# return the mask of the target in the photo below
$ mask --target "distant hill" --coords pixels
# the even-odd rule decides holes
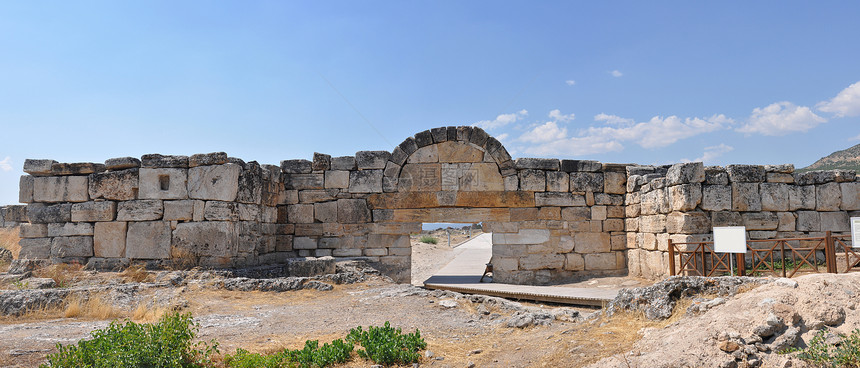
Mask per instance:
[[[851,169],[860,171],[860,144],[859,144],[844,150],[837,151],[829,155],[818,160],[809,166],[796,171],[826,170],[833,169]]]

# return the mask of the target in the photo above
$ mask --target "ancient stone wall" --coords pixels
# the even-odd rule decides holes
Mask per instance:
[[[705,167],[698,163],[659,167],[600,163],[593,161],[523,158],[513,160],[501,143],[479,128],[461,126],[433,128],[406,139],[392,151],[359,151],[354,156],[334,157],[316,152],[312,160],[285,160],[278,166],[247,163],[220,153],[180,156],[144,155],[140,160],[133,158],[108,159],[105,163],[58,163],[51,160],[26,160],[20,187],[20,202],[25,203],[28,221],[20,227],[22,258],[85,263],[95,268],[112,268],[139,261],[154,266],[236,267],[280,263],[294,257],[364,258],[398,281],[409,282],[411,262],[410,234],[417,233],[424,222],[483,222],[485,230],[493,233],[493,261],[496,281],[521,284],[548,283],[578,276],[626,272],[636,276],[657,277],[667,274],[667,239],[682,241],[709,238],[711,226],[746,225],[753,238],[819,233],[824,230],[847,231],[848,216],[858,211],[858,183],[853,172],[841,171],[794,175],[790,166],[730,166],[726,169]]]
[[[0,206],[0,228],[14,228],[18,226],[23,223],[27,223],[26,206],[18,205]]]

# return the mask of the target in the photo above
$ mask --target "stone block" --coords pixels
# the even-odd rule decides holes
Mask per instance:
[[[743,223],[747,230],[776,230],[779,225],[779,218],[774,212],[752,212],[742,214]]]
[[[529,169],[556,171],[559,170],[560,163],[558,159],[536,158],[520,158],[515,160],[515,165],[518,170]]]
[[[624,219],[625,227],[626,231],[634,232],[638,232],[639,230],[639,219],[640,218],[637,217],[633,218],[626,218]]]
[[[248,204],[265,204],[271,206],[277,204],[279,192],[282,191],[280,184],[280,176],[279,169],[273,167],[268,168],[261,166],[256,161],[252,161],[241,167],[237,181],[237,193],[235,201]],[[277,171],[271,171],[272,168]]]
[[[328,202],[323,202],[314,204],[314,219],[319,222],[326,223],[332,223],[337,222],[338,218],[337,201],[332,201]]]
[[[141,168],[139,171],[139,188],[138,199],[183,199],[188,198],[188,191],[187,187],[188,177],[186,169],[174,168]]]
[[[34,177],[30,175],[22,175],[19,180],[19,203],[29,203],[34,202]]]
[[[473,127],[472,135],[471,133],[470,137],[469,142],[479,147],[483,147],[487,142],[489,135],[482,129],[478,127]]]
[[[188,156],[148,154],[141,157],[141,168],[188,168]]]
[[[736,211],[742,211],[746,212],[751,211],[761,211],[761,197],[759,193],[759,184],[752,182],[735,182],[731,184],[732,190],[732,209]]]
[[[220,221],[222,222],[190,222],[177,224],[176,228],[173,232],[174,252],[173,258],[184,255],[190,255],[198,257],[213,257],[228,258],[236,255],[238,251],[238,247],[239,237],[234,225],[232,223]],[[279,251],[285,247],[287,251],[292,249],[281,244]]]
[[[705,184],[712,185],[729,185],[728,174],[725,168],[719,167],[706,167],[705,170]]]
[[[326,171],[324,175],[325,175],[325,183],[324,185],[326,189],[344,189],[349,187],[350,177],[350,171]]]
[[[623,268],[623,264],[621,265],[618,264],[618,258],[615,252],[611,252],[609,253],[601,253],[587,254],[584,256],[585,266],[585,270],[613,270]]]
[[[535,194],[535,202],[536,206],[584,206],[585,202],[584,197],[580,195],[575,196],[575,195],[569,192],[539,192]]]
[[[665,231],[666,225],[666,215],[650,215],[646,216],[640,216],[640,223],[639,227],[641,232],[652,233],[661,233]]]
[[[241,203],[236,206],[239,221],[244,221],[261,222],[261,206],[253,204],[247,204]]]
[[[766,181],[770,183],[794,183],[794,175],[787,173],[774,173],[768,172],[766,175]]]
[[[313,174],[288,174],[284,176],[284,184],[286,189],[305,190],[320,189],[324,189],[324,173],[315,173]]]
[[[349,174],[349,183],[348,187],[350,193],[383,193],[382,186],[383,170],[372,169],[374,170],[365,170],[351,171]]]
[[[363,199],[340,199],[337,201],[338,213],[338,222],[344,224],[366,223],[371,221],[371,212],[367,205],[367,201]]]
[[[51,257],[56,258],[85,257],[93,257],[93,236],[70,236],[68,237],[54,237],[51,241]]]
[[[602,221],[607,219],[607,207],[605,206],[592,206],[591,209],[591,220]]]
[[[345,171],[354,170],[357,168],[356,164],[356,160],[354,156],[342,156],[338,157],[331,157],[331,170],[336,171]]]
[[[777,229],[778,231],[783,232],[796,231],[796,221],[797,215],[791,212],[778,212],[777,215],[779,222]]]
[[[25,238],[19,240],[20,251],[17,259],[46,259],[51,257],[51,238],[44,237],[46,238]]]
[[[538,244],[546,242],[550,240],[550,230],[542,229],[522,229],[515,233],[493,233],[492,239],[493,244],[506,245],[515,245]]]
[[[103,199],[123,201],[136,199],[139,191],[139,169],[135,168],[123,170],[100,173],[96,173],[89,175],[88,186],[89,197],[93,199]]]
[[[793,211],[798,210],[814,210],[816,207],[816,191],[814,185],[805,185],[801,186],[789,186],[789,210]]]
[[[569,187],[570,183],[569,174],[561,171],[547,171],[546,174],[546,185],[547,191],[554,192],[569,192]]]
[[[435,163],[439,162],[438,153],[438,149],[436,145],[428,145],[430,146],[421,147],[415,152],[407,158],[407,163]]]
[[[816,232],[822,230],[821,225],[821,220],[819,212],[813,211],[796,211],[797,217],[796,225],[797,231],[808,232]]]
[[[755,183],[764,182],[766,178],[766,173],[764,167],[759,165],[728,165],[726,168],[730,181],[734,183]]]
[[[560,207],[540,207],[538,213],[538,219],[543,220],[561,220],[560,213]]]
[[[239,220],[237,204],[232,202],[212,201],[206,201],[204,209],[204,219],[211,221],[234,221]]]
[[[542,192],[546,190],[546,178],[545,171],[541,170],[526,169],[524,170],[519,170],[518,174],[519,178],[519,189],[522,191],[529,191]]]
[[[85,176],[52,176],[48,177],[35,177],[33,185],[33,201],[38,202],[52,203],[61,202],[84,202],[89,200],[88,189],[88,178]]]
[[[219,165],[224,164],[228,162],[228,155],[224,152],[212,152],[214,153],[200,154],[195,154],[191,156],[188,161],[188,166],[193,168],[193,167],[213,165]]]
[[[850,170],[838,169],[834,170],[835,176],[835,181],[840,183],[845,182],[852,182],[857,179],[856,170]]]
[[[570,190],[573,192],[604,192],[604,177],[603,173],[579,172],[571,172],[570,175],[571,182],[570,183]]]
[[[235,201],[239,190],[239,177],[242,169],[239,165],[231,163],[221,165],[201,166],[192,168],[188,170],[188,197],[194,199],[225,201]]]
[[[788,211],[790,199],[789,196],[789,185],[781,183],[762,183],[760,186],[760,191],[762,198],[761,206],[763,211]]]
[[[176,200],[174,201],[164,201],[163,204],[164,208],[163,219],[166,221],[192,221],[194,218],[194,200]]]
[[[308,237],[295,237],[293,240],[293,249],[302,250],[308,250],[317,249],[318,243],[317,239],[312,238]]]
[[[666,231],[669,233],[692,234],[709,232],[711,229],[711,220],[705,212],[673,212],[666,216]]]
[[[24,172],[33,176],[47,176],[51,175],[52,171],[51,169],[53,164],[58,163],[54,160],[42,159],[25,159],[23,170]]]
[[[67,222],[71,221],[71,204],[66,203],[62,204],[48,205],[40,203],[32,203],[27,206],[27,215],[31,223],[42,223],[40,224],[50,223]]]
[[[358,151],[355,156],[356,165],[359,170],[374,169],[384,169],[387,161],[391,158],[391,153],[384,151]]]
[[[675,185],[668,188],[669,196],[672,210],[677,211],[690,211],[695,209],[702,201],[703,196],[702,191],[701,184],[697,183],[695,184],[685,184]]]
[[[19,238],[39,238],[48,237],[48,229],[46,224],[35,224],[23,223],[19,225]]]
[[[611,194],[626,194],[626,183],[627,177],[624,173],[616,172],[605,172],[604,175],[604,192]]]
[[[313,156],[312,167],[312,171],[323,171],[331,169],[331,155],[325,154],[315,152]]]
[[[568,207],[562,208],[561,215],[562,219],[566,221],[576,222],[581,221],[586,221],[591,219],[591,212],[590,208],[586,207]]]
[[[118,158],[113,158],[106,160],[104,164],[107,170],[114,171],[132,168],[138,168],[141,166],[141,162],[139,159],[132,157],[122,157]]]
[[[666,175],[667,185],[673,185],[693,183],[700,183],[705,181],[705,172],[703,164],[700,162],[691,162],[689,163],[680,163],[672,165],[668,170]]]
[[[711,214],[712,227],[738,226],[742,226],[744,223],[743,219],[740,213],[736,212],[728,211],[718,211]]]
[[[820,218],[821,231],[844,232],[850,232],[851,230],[850,222],[848,214],[843,211],[839,211],[835,212],[819,212]]]
[[[134,200],[132,201],[119,202],[117,206],[117,221],[143,221],[158,220],[162,218],[164,210],[162,200]]]
[[[515,191],[519,190],[519,179],[517,175],[510,175],[504,177],[504,190],[507,191]]]
[[[86,175],[98,172],[102,172],[106,170],[104,164],[88,163],[53,163],[51,169],[51,174],[56,176],[79,175]]]
[[[563,269],[565,262],[565,256],[560,254],[532,254],[519,259],[519,265],[521,269],[529,270],[548,269]]]
[[[171,230],[169,222],[155,221],[149,221],[145,222],[129,222],[127,225],[126,250],[126,258],[135,259],[166,259],[170,258],[171,246]]]
[[[616,219],[608,219],[603,222],[603,231],[616,232],[624,231],[624,220],[615,218]]]
[[[840,208],[842,200],[841,183],[832,182],[831,183],[816,185],[816,205],[815,209],[818,211],[838,211]]]
[[[466,143],[453,141],[449,141],[435,145],[437,148],[438,162],[445,163],[471,163],[484,161],[484,152]]]
[[[407,164],[402,167],[398,182],[398,188],[399,192],[428,191],[435,192],[440,191],[442,187],[441,168],[440,164],[437,163],[433,164]]]
[[[589,253],[594,253],[609,252],[611,249],[611,241],[610,234],[606,233],[590,232],[579,232],[574,234],[573,233],[574,241],[574,252],[582,254]]]
[[[193,207],[192,221],[198,222],[205,220],[205,201],[199,200],[194,200]]]
[[[48,229],[48,237],[59,237],[82,236],[93,236],[93,224],[89,223],[51,223],[47,225]]]
[[[311,203],[324,202],[333,200],[337,199],[336,195],[340,192],[336,190],[304,190],[299,192],[299,203]]]
[[[300,159],[296,159],[292,160],[285,160],[281,161],[281,169],[283,173],[292,174],[309,174],[313,171],[312,166],[312,162],[308,160]]]
[[[127,222],[99,222],[94,225],[93,248],[95,257],[110,258],[120,258],[125,257],[125,251]]]
[[[561,171],[568,172],[597,172],[602,170],[602,165],[599,161],[581,160],[561,160]]]
[[[845,211],[853,211],[860,210],[860,182],[847,182],[845,183],[840,183],[841,194],[842,202],[840,208]]]
[[[116,214],[116,202],[108,201],[91,202],[77,203],[72,205],[71,210],[71,222],[87,222],[114,221]]]

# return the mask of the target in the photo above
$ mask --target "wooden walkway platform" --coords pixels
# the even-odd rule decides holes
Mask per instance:
[[[479,282],[486,263],[490,260],[492,253],[492,247],[491,234],[483,234],[455,248],[456,256],[450,263],[424,282],[425,287],[433,289],[446,290],[464,293],[485,295],[516,299],[550,302],[566,304],[598,306],[604,306],[616,296],[620,289],[608,288],[582,288],[547,286],[534,286]]]

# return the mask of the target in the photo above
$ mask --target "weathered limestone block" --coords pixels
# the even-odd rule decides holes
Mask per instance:
[[[383,170],[374,169],[372,170],[365,170],[351,171],[349,174],[349,184],[348,188],[350,193],[382,193],[383,191],[382,186]]]
[[[591,220],[602,221],[607,219],[607,207],[605,206],[592,206],[591,209]]]
[[[550,269],[562,269],[565,263],[565,256],[561,254],[531,254],[518,260],[521,269],[529,270]]]
[[[798,185],[789,187],[789,210],[793,211],[801,209],[802,210],[814,210],[816,207],[816,191],[814,185]]]
[[[692,183],[700,183],[705,181],[705,172],[703,164],[700,162],[692,162],[690,163],[680,163],[672,165],[668,170],[666,175],[667,185],[674,185]]]
[[[19,238],[40,238],[48,236],[48,229],[46,224],[36,224],[22,223],[19,227]]]
[[[344,224],[366,223],[371,221],[371,212],[367,205],[366,200],[360,199],[340,199],[337,201],[338,213],[338,222]]]
[[[759,185],[762,198],[762,211],[788,211],[790,199],[789,196],[789,184],[773,183],[763,183]]]
[[[840,183],[841,194],[842,202],[840,208],[845,211],[853,211],[860,210],[860,182],[847,182],[845,183]]]
[[[89,223],[50,223],[48,226],[48,237],[59,237],[82,236],[93,236],[93,224]]]
[[[584,256],[585,262],[585,270],[613,270],[623,268],[623,264],[621,265],[618,264],[618,258],[615,251],[608,253],[601,253],[587,254]]]
[[[70,236],[68,237],[54,237],[51,241],[51,257],[59,258],[76,257],[89,257],[93,256],[93,236]]]
[[[201,166],[192,168],[188,170],[188,197],[194,199],[212,200],[221,201],[236,201],[239,188],[239,177],[242,170],[241,166],[231,163],[221,165]],[[143,176],[143,168],[140,175]],[[320,173],[318,176],[323,177]]]
[[[193,167],[213,165],[219,165],[224,164],[228,162],[228,155],[224,152],[212,152],[214,153],[200,154],[195,154],[191,156],[188,161],[188,166],[193,168]]]
[[[797,215],[791,212],[778,212],[777,215],[779,219],[779,224],[777,228],[778,231],[783,232],[796,231],[796,223]]]
[[[21,248],[19,254],[18,259],[46,259],[51,257],[51,238],[44,237],[46,238],[27,238],[19,240],[19,245]]]
[[[325,190],[304,190],[299,192],[299,203],[311,203],[324,202],[334,200],[338,197],[339,191]]]
[[[171,230],[169,222],[155,221],[149,221],[145,222],[128,222],[127,227],[126,250],[126,258],[135,259],[165,259],[170,258],[171,244]],[[176,224],[178,226],[183,224]]]
[[[334,223],[338,221],[338,216],[337,201],[332,201],[328,202],[323,202],[314,204],[314,219],[319,222],[326,223]]]
[[[836,212],[820,212],[821,231],[843,232],[847,232],[851,231],[850,220],[847,212],[842,211]]]
[[[826,184],[816,185],[816,205],[815,209],[818,211],[838,211],[842,202],[841,191],[841,187],[839,183],[832,182]]]
[[[606,233],[590,232],[579,232],[574,234],[573,233],[574,241],[574,252],[580,254],[609,252],[611,249],[611,241],[610,234]]]
[[[835,176],[835,181],[840,183],[845,182],[852,182],[856,180],[857,176],[855,170],[849,170],[840,169],[834,170]]]
[[[138,198],[143,199],[183,199],[188,198],[188,194],[187,183],[188,179],[186,169],[174,168],[141,168],[139,171],[139,179],[140,177]]]
[[[546,190],[546,178],[545,171],[541,170],[525,169],[523,170],[519,170],[518,174],[520,191],[532,191],[541,192]]]
[[[34,177],[30,175],[22,175],[19,180],[19,203],[32,203],[34,200]]]
[[[189,221],[193,220],[195,200],[176,200],[174,201],[165,201],[163,204],[164,208],[163,219],[166,221]]]
[[[581,160],[561,160],[561,171],[568,172],[597,172],[602,170],[602,165],[599,161]]]
[[[604,221],[603,224],[603,231],[616,232],[624,231],[624,220],[617,218],[612,218]]]
[[[558,159],[536,158],[520,158],[515,161],[515,165],[518,170],[526,169],[547,170],[551,171],[555,171],[559,170],[560,163]]]
[[[71,222],[87,222],[110,221],[114,220],[116,213],[116,202],[110,201],[91,202],[77,203],[72,205],[71,210]]]
[[[740,213],[731,211],[718,211],[711,214],[712,227],[738,226],[742,226],[744,223],[743,219]]]
[[[204,219],[211,221],[235,221],[239,219],[237,204],[232,202],[212,201],[206,201],[204,209]]]
[[[47,176],[51,175],[51,169],[53,164],[58,162],[53,160],[43,159],[25,159],[23,170],[24,172],[33,176]]]
[[[780,164],[778,165],[764,165],[764,168],[767,173],[785,173],[789,174],[793,173],[795,169],[793,164]]]
[[[132,157],[122,157],[118,158],[112,158],[105,161],[105,166],[107,170],[114,171],[132,168],[138,168],[141,166],[141,162],[139,159]]]
[[[201,257],[233,257],[238,251],[239,236],[234,224],[227,222],[220,221],[216,222],[198,222],[178,223],[173,233],[175,258],[177,255],[188,254]]]
[[[711,228],[711,220],[706,213],[698,211],[694,212],[673,212],[666,216],[666,231],[669,233],[692,234],[709,232]]]
[[[569,174],[561,171],[548,171],[546,174],[546,182],[547,190],[553,192],[568,192],[570,183]]]
[[[164,209],[161,200],[135,200],[131,201],[119,202],[117,208],[117,221],[143,221],[158,220],[162,218]]]
[[[560,207],[540,207],[538,214],[538,219],[543,220],[561,220],[560,213]]]
[[[398,182],[398,191],[402,192],[421,191],[428,191],[435,192],[441,190],[441,165],[437,163],[433,164],[407,164],[402,167]],[[353,174],[357,172],[351,172],[351,179]]]
[[[649,215],[656,214],[661,212],[661,204],[665,199],[664,190],[660,189],[646,192],[641,195],[641,203],[640,207],[641,214],[645,215]]]
[[[338,157],[331,157],[331,170],[338,171],[345,171],[354,170],[357,168],[356,164],[356,160],[354,156],[342,156]]]
[[[94,225],[93,248],[95,257],[108,258],[120,258],[125,257],[125,251],[127,222],[99,222]]]
[[[759,183],[739,182],[735,182],[731,184],[732,190],[732,209],[736,211],[761,211],[761,197],[759,193]]]
[[[624,204],[624,196],[616,194],[598,193],[594,193],[593,196],[594,196],[595,204],[600,205],[609,205],[616,206]]]
[[[562,207],[561,216],[563,220],[573,222],[590,220],[591,216],[591,212],[590,208],[586,207],[567,207],[563,208]]]
[[[789,173],[780,173],[768,172],[766,175],[766,181],[770,183],[794,183],[794,176]]]
[[[307,237],[295,237],[293,241],[293,249],[300,250],[308,250],[317,249],[318,245],[318,240],[313,238]]]
[[[194,200],[193,206],[192,221],[198,222],[205,220],[205,201],[199,200]]]
[[[288,174],[284,176],[284,184],[286,189],[304,190],[315,189],[324,189],[324,174],[320,173],[316,173],[312,174]]]
[[[584,197],[580,195],[575,195],[569,192],[539,192],[535,194],[535,204],[540,207],[547,206],[584,206],[585,202]]]
[[[778,231],[748,231],[749,239],[753,239],[757,240],[762,239],[772,239],[776,237],[778,233],[776,232]]]
[[[355,160],[358,170],[375,169],[384,169],[387,162],[391,156],[391,153],[384,151],[358,151],[355,156]]]
[[[640,223],[639,227],[641,232],[650,233],[661,233],[665,231],[666,223],[666,215],[650,215],[646,216],[640,216]]]
[[[519,188],[519,179],[517,175],[510,175],[504,177],[504,190],[507,191],[517,191]]]
[[[728,185],[729,181],[728,174],[726,169],[721,167],[706,167],[705,170],[705,183],[709,185]]]
[[[822,230],[821,225],[821,220],[819,212],[813,211],[796,211],[797,219],[796,226],[798,231],[808,232],[813,231],[813,232]]]
[[[42,224],[49,223],[67,222],[71,221],[71,204],[65,203],[63,204],[47,205],[40,203],[32,203],[27,206],[27,213],[30,223],[38,223]]]
[[[270,196],[269,203],[274,204],[278,201],[273,198],[281,188],[279,187],[280,179],[279,169],[273,174],[270,169],[259,165],[256,161],[252,161],[241,167],[237,182],[238,189],[235,201],[248,204],[263,204],[264,193],[269,192]]]
[[[624,173],[618,172],[605,172],[604,175],[604,192],[612,194],[626,194],[626,185],[627,177]]]
[[[188,157],[186,156],[169,155],[151,154],[141,156],[141,167],[146,168],[188,168]]]
[[[437,148],[438,162],[445,163],[467,163],[480,162],[484,161],[484,152],[466,143],[453,141],[449,141],[435,145]]]
[[[261,206],[253,204],[248,204],[240,203],[236,206],[239,221],[261,222]]]
[[[136,199],[139,189],[139,169],[134,168],[124,170],[101,173],[96,173],[89,175],[88,191],[90,198],[95,199],[105,198],[103,199],[123,201]]]
[[[493,233],[493,244],[506,245],[515,245],[538,244],[544,243],[550,240],[550,230],[544,229],[522,229],[515,233]]]
[[[682,184],[669,187],[668,190],[672,210],[677,211],[687,211],[694,210],[702,201],[702,191],[701,184],[697,183],[695,184]]]
[[[764,182],[766,178],[764,166],[754,165],[729,165],[726,167],[730,181],[734,183],[755,183]]]
[[[102,172],[105,171],[105,165],[94,163],[53,163],[51,169],[52,175],[64,176],[71,175],[86,175],[98,172]]]
[[[323,171],[331,169],[331,155],[325,154],[315,152],[313,156],[312,167],[312,171]]]
[[[33,201],[50,203],[54,202],[84,202],[90,199],[87,191],[88,183],[88,178],[85,176],[51,176],[49,177],[35,177],[33,187]]]
[[[326,189],[344,189],[349,187],[350,177],[350,171],[326,171],[324,175],[325,175],[325,181],[324,185]]]
[[[604,192],[604,173],[580,172],[570,172],[570,190],[573,192]]]
[[[779,218],[774,212],[751,212],[742,214],[743,223],[747,230],[776,230],[779,225]]]
[[[438,147],[435,145],[428,145],[430,146],[421,147],[415,152],[407,158],[407,163],[435,163],[439,162],[438,151]]]
[[[285,160],[281,161],[281,169],[283,173],[290,174],[309,174],[313,171],[312,166],[312,162],[308,160],[300,159],[296,159],[292,160]]]

